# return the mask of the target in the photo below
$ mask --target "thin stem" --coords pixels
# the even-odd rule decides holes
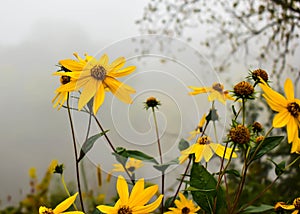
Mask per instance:
[[[104,135],[105,138],[113,151],[113,152],[117,154],[117,152],[115,148],[110,140],[107,135],[105,131],[100,123],[100,122],[97,117],[93,114],[92,115],[100,129]],[[135,181],[131,174],[129,172],[124,163],[121,163],[122,167],[123,165],[124,170],[128,176],[131,181],[131,182],[134,186],[135,182]]]
[[[253,199],[244,206],[239,210],[239,213],[243,211],[245,209],[251,205],[257,200],[264,195],[266,191],[272,187],[280,177],[282,175],[280,174],[271,182],[273,183],[271,183],[266,187]],[[300,159],[300,156],[298,156],[298,157],[283,169],[283,171],[288,169],[289,168]]]
[[[153,118],[154,120],[156,133],[158,149],[159,153],[160,161],[161,164],[163,164],[162,151],[160,141],[159,135],[158,126],[157,120],[154,107],[152,107]],[[161,181],[162,185],[161,190],[161,192],[164,196],[164,182],[165,178],[164,171],[162,171]],[[161,208],[161,213],[163,213],[164,207],[164,199],[162,199]]]
[[[85,212],[84,210],[84,206],[82,196],[82,194],[80,182],[79,165],[78,160],[77,162],[78,158],[77,147],[76,143],[74,127],[72,118],[70,109],[69,100],[69,93],[68,95],[67,102],[67,106],[69,119],[71,130],[73,143],[74,151],[75,160],[76,172],[76,176],[78,189],[80,202],[81,206],[83,212]]]
[[[72,195],[70,193],[65,182],[64,176],[65,175],[61,174],[61,181],[66,192],[69,197]],[[78,211],[78,209],[75,203],[73,203],[73,205],[76,211]]]
[[[183,174],[178,187],[174,195],[171,203],[170,204],[170,205],[174,204],[174,200],[175,201],[177,196],[179,192],[185,177],[186,176],[190,165],[192,160],[192,158],[189,158],[189,161],[184,172],[184,174]]]

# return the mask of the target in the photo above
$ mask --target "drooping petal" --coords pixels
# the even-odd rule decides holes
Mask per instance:
[[[117,185],[117,191],[120,198],[120,203],[122,204],[126,204],[128,203],[129,193],[128,189],[128,185],[124,177],[122,176],[118,176]]]
[[[223,158],[223,155],[225,159],[229,159],[231,154],[231,152],[232,154],[232,158],[236,158],[237,156],[237,155],[234,151],[233,154],[232,152],[232,148],[227,147],[226,150],[225,157],[224,154],[225,150],[225,146],[221,145],[222,144],[211,143],[210,146],[213,150],[219,157]]]
[[[279,128],[284,126],[287,125],[287,124],[292,117],[288,111],[287,109],[283,109],[283,110],[279,112],[279,113],[274,116],[273,122],[272,126],[276,128]]]
[[[266,99],[267,102],[271,109],[277,112],[279,112],[283,110],[284,109],[286,109],[287,103],[286,99],[284,103],[279,103],[271,99],[267,96],[266,95],[266,94],[261,95]]]
[[[288,142],[290,143],[296,139],[298,138],[298,127],[295,119],[291,116],[290,117],[290,118],[287,124],[287,128]]]
[[[190,95],[196,95],[202,93],[207,93],[212,91],[212,88],[210,87],[199,87],[189,86],[189,88],[190,88],[195,91],[189,92]]]
[[[98,89],[98,90],[95,95],[93,102],[93,111],[95,115],[96,115],[99,108],[103,103],[105,98],[105,94],[104,85],[101,83]]]
[[[211,158],[213,155],[213,153],[209,145],[205,145],[204,147],[203,154],[205,161],[208,162]]]
[[[78,90],[88,82],[88,80],[79,80],[77,81],[72,81],[66,84],[62,85],[58,88],[57,87],[56,92],[64,92],[69,91],[69,92]]]
[[[129,104],[132,103],[132,100],[130,96],[131,93],[135,93],[135,90],[129,86],[124,84],[117,80],[112,77],[107,76],[104,81],[105,83],[108,87],[111,92],[119,99],[125,103]]]
[[[287,78],[285,82],[284,87],[285,94],[287,98],[287,100],[292,101],[294,100],[294,89],[293,84],[291,79]]]
[[[61,213],[69,208],[74,202],[75,201],[78,194],[79,193],[75,193],[74,195],[69,197],[69,198],[66,199],[62,202],[53,210],[54,214],[58,214]]]
[[[266,83],[259,83],[260,86],[268,98],[269,98],[275,103],[280,106],[286,104],[287,102],[287,101],[284,96],[283,96],[277,92],[273,90],[268,86],[267,85]]]
[[[201,161],[203,157],[204,153],[203,155],[204,147],[206,146],[195,144],[196,145],[191,153],[194,153],[195,155],[195,162],[197,162],[197,163]]]
[[[85,84],[79,99],[78,104],[78,110],[80,111],[90,100],[95,94],[97,89],[98,89],[99,85],[98,81],[94,79],[91,79]]]

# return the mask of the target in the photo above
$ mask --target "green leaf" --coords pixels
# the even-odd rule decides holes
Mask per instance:
[[[165,171],[170,165],[174,165],[179,163],[178,158],[175,159],[170,161],[166,163],[158,165],[153,165],[154,168],[160,171],[165,172]]]
[[[263,204],[259,205],[261,206],[250,206],[245,209],[242,213],[259,213],[268,211],[273,210],[274,210],[274,206]]]
[[[269,137],[265,138],[261,146],[253,159],[254,160],[261,158],[264,155],[272,150],[280,144],[284,138],[284,136],[271,136],[273,137]],[[256,149],[258,145],[251,149],[250,153],[250,157],[252,157],[253,156]]]
[[[239,178],[241,177],[240,172],[238,170],[232,169],[228,169],[230,170],[226,170],[225,173],[226,174],[234,175],[235,176]],[[216,173],[218,175],[221,173]]]
[[[114,153],[112,154],[116,156],[117,159],[120,155],[121,156],[127,159],[128,158],[130,157],[133,158],[144,161],[149,162],[150,162],[154,163],[158,165],[159,163],[152,157],[140,151],[136,150],[126,150],[125,148],[121,147],[117,147],[116,149],[117,153]],[[118,161],[120,162],[119,159]]]
[[[136,150],[127,150],[128,157],[131,157],[139,160],[155,163],[155,164],[159,164],[154,158],[140,151]]]
[[[213,176],[201,165],[196,163],[194,163],[191,170],[190,184],[191,188],[195,190],[191,191],[194,201],[207,213],[212,213],[213,211],[214,201],[215,197],[217,198],[216,211],[216,213],[221,213],[221,209],[225,207],[226,207],[225,199],[225,195],[221,187],[220,186],[216,192],[216,188],[217,182]]]
[[[190,146],[188,142],[184,139],[181,139],[178,145],[178,149],[181,151],[182,151],[186,149]]]
[[[77,161],[80,162],[85,155],[89,152],[98,138],[99,138],[109,131],[110,130],[107,130],[103,132],[90,137],[84,142],[81,148],[79,157]]]

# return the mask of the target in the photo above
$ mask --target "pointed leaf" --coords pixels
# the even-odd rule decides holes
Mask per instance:
[[[125,158],[129,158],[129,157],[144,161],[149,162],[156,163],[154,164],[159,164],[153,157],[146,154],[140,151],[136,150],[126,150],[125,148],[121,147],[117,147],[116,149],[117,153],[113,153],[116,157],[121,156]]]
[[[259,205],[261,206],[250,206],[245,209],[242,213],[260,213],[272,210],[274,210],[274,206],[263,204]]]
[[[217,200],[216,213],[221,213],[221,211],[220,210],[226,206],[225,199],[225,195],[221,187],[220,186],[217,193],[216,188],[217,182],[215,179],[202,165],[195,163],[194,163],[192,167],[191,173],[190,184],[191,187],[202,191],[191,191],[194,201],[207,213],[211,213],[213,212],[214,200],[216,196]]]
[[[272,150],[280,144],[284,138],[284,136],[271,136],[273,137],[269,137],[265,138],[261,146],[253,159],[254,160],[261,158],[261,157],[267,153]],[[257,146],[256,146],[250,150],[250,156],[254,155],[254,153],[257,148]]]
[[[80,154],[78,160],[76,161],[80,162],[85,155],[86,155],[88,151],[89,152],[98,138],[99,138],[109,131],[110,130],[107,130],[103,132],[90,137],[84,142],[81,148]]]
[[[165,171],[170,165],[174,165],[179,163],[178,158],[175,159],[170,161],[166,163],[158,165],[153,165],[153,167],[160,171],[165,172]]]

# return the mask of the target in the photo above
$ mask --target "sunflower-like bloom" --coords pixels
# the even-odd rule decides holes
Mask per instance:
[[[292,205],[288,205],[283,202],[280,202],[276,203],[275,207],[274,207],[276,211],[279,207],[285,210],[295,210],[291,213],[294,214],[299,214],[300,212],[300,197],[299,197],[295,199],[294,200]]]
[[[202,131],[204,125],[206,121],[206,114],[204,114],[201,119],[195,130],[194,130],[190,132],[189,131],[190,137],[186,140],[190,140],[189,141],[193,139],[199,134],[203,131],[203,129]]]
[[[298,130],[300,127],[300,100],[294,97],[294,89],[292,81],[288,78],[285,82],[284,86],[284,90],[286,97],[273,90],[261,79],[261,83],[259,84],[262,89],[264,93],[263,96],[266,100],[271,109],[279,113],[275,115],[273,121],[272,126],[276,128],[280,128],[286,126],[287,130],[288,140],[289,143],[292,143],[291,153],[300,152],[300,140],[298,134]]]
[[[200,211],[200,207],[199,206],[195,206],[192,200],[190,200],[186,199],[184,195],[181,193],[179,193],[179,199],[181,200],[175,200],[175,202],[176,208],[172,207],[168,209],[172,211],[170,211],[163,213],[166,214],[196,214],[199,209]]]
[[[75,91],[83,88],[78,102],[78,110],[81,110],[93,97],[93,111],[95,115],[102,104],[105,98],[105,89],[111,91],[117,98],[126,103],[133,103],[130,94],[135,93],[135,90],[131,87],[117,80],[116,78],[125,76],[131,73],[135,70],[136,66],[129,66],[125,68],[121,69],[124,65],[126,61],[124,57],[121,57],[109,64],[109,57],[105,54],[98,60],[93,57],[86,54],[84,59],[80,58],[75,52],[74,56],[79,60],[77,61],[69,59],[59,61],[60,65],[73,72],[57,72],[53,75],[68,76],[75,79],[70,82],[59,87],[55,92],[66,92]]]
[[[225,157],[224,154],[225,150],[225,146],[221,145],[222,144],[213,143],[210,138],[211,137],[205,136],[203,136],[198,138],[196,143],[192,145],[188,148],[182,151],[181,150],[181,155],[179,159],[180,164],[186,161],[189,155],[191,154],[195,154],[195,162],[200,162],[203,158],[207,162],[212,158],[213,154],[213,152],[217,154],[219,157],[223,158],[223,156],[227,159],[231,158],[230,157],[231,152],[232,154],[232,158],[236,158],[237,154],[234,152],[232,153],[232,148],[226,148],[226,150]]]
[[[128,161],[127,161],[125,166],[129,173],[132,174],[134,173],[136,169],[140,168],[144,165],[142,161],[134,158],[129,158]],[[113,164],[114,167],[110,173],[108,173],[108,175],[107,180],[109,181],[111,176],[113,172],[125,172],[125,170],[122,164]]]
[[[226,90],[224,90],[224,86],[220,83],[215,83],[211,86],[213,87],[198,87],[190,86],[188,87],[195,91],[189,92],[190,95],[195,95],[203,93],[209,93],[208,98],[209,101],[212,101],[217,100],[224,104],[225,104],[226,100],[236,100],[231,96],[230,96],[228,91]]]
[[[157,209],[162,201],[163,195],[161,195],[153,202],[149,204],[145,205],[156,193],[158,190],[158,185],[151,186],[144,189],[144,179],[139,179],[134,186],[129,196],[128,185],[126,181],[123,176],[119,176],[117,182],[117,190],[119,197],[119,199],[113,207],[104,205],[97,206],[97,209],[104,213],[113,214],[118,214],[122,213],[127,214],[145,214],[150,213]]]
[[[63,212],[66,210],[73,204],[75,200],[78,193],[75,194],[66,199],[57,206],[56,207],[55,209],[48,208],[44,206],[41,206],[39,209],[39,214],[84,214],[83,212],[79,211],[73,211]]]

